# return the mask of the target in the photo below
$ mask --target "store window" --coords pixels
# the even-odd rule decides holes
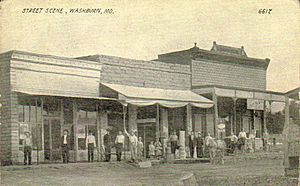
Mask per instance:
[[[42,130],[41,119],[42,117],[41,102],[33,97],[21,96],[19,96],[17,108],[18,108],[19,133],[19,145],[21,151],[23,148],[23,144],[25,136],[25,132],[30,132],[31,138],[32,138],[32,142],[33,150],[42,150]]]

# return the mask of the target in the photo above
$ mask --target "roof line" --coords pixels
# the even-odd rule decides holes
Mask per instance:
[[[193,89],[208,88],[219,88],[230,89],[234,89],[246,91],[253,91],[266,93],[270,93],[280,95],[284,95],[285,93],[273,91],[267,90],[254,89],[248,88],[243,88],[231,86],[217,85],[199,85],[195,86],[192,86],[192,91]]]

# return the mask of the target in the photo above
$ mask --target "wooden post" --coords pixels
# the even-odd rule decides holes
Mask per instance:
[[[37,107],[38,103],[37,102],[37,97],[35,100],[35,116],[36,130],[36,136],[37,142],[36,140],[37,148],[37,164],[39,164],[39,143],[38,145],[39,141],[39,137],[38,126],[38,121],[37,116],[38,112],[37,111]]]
[[[160,136],[160,124],[159,120],[160,118],[159,113],[160,115],[159,108],[159,104],[156,104],[156,140],[159,140]]]
[[[96,119],[97,135],[97,145],[98,143],[97,150],[97,160],[99,161],[101,160],[100,153],[101,152],[100,149],[100,129],[101,131],[100,127],[100,123],[99,119],[100,121],[99,114],[99,104],[97,101],[96,106]]]
[[[233,129],[232,127],[231,132],[233,132],[235,135],[237,133],[236,128],[237,130],[237,98],[233,98]]]
[[[127,111],[126,113],[127,109],[126,111],[127,107],[123,105],[122,104],[123,110],[123,126],[125,130],[126,128],[126,115]],[[124,160],[126,159],[126,153],[125,144],[125,140],[123,146]]]
[[[77,130],[77,108],[78,110],[77,104],[75,100],[73,100],[73,123],[74,139],[74,161],[77,162],[78,146]]]
[[[214,136],[216,136],[216,128],[218,124],[218,119],[219,121],[218,116],[218,101],[217,96],[215,92],[215,90],[214,88],[212,94],[214,105]]]
[[[41,141],[42,145],[42,151],[44,151],[44,119],[43,115],[44,103],[42,98],[40,98],[41,104],[41,123],[42,127],[41,125],[42,129],[42,133],[41,131],[42,137],[42,143]]]

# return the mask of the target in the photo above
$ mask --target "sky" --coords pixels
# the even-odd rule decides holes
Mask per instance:
[[[237,47],[244,46],[247,56],[261,59],[270,58],[271,62],[267,71],[267,90],[285,92],[299,86],[300,78],[300,4],[298,0],[187,0],[107,0],[95,1],[85,0],[84,2],[55,0],[48,1],[40,0],[32,0],[25,2],[21,0],[4,0],[0,5],[0,53],[12,50],[18,50],[59,56],[72,57],[100,54],[147,60],[156,59],[158,54],[187,49],[192,47],[196,41],[198,48],[210,50],[214,40],[219,44]],[[113,9],[113,14],[74,14],[68,13],[70,8],[90,8]],[[22,13],[24,8],[44,8],[40,13]],[[63,13],[45,13],[46,8],[63,8]],[[269,14],[259,14],[259,9],[273,9]]]

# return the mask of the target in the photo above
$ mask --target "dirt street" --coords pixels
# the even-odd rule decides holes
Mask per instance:
[[[283,168],[281,159],[256,159],[241,161],[237,163],[230,161],[225,162],[225,165],[211,165],[208,163],[186,164],[161,164],[149,168],[141,169],[124,162],[120,163],[115,162],[109,163],[80,163],[62,164],[23,166],[1,167],[1,185],[182,185],[180,178],[189,173],[193,173],[199,185],[274,185],[291,185],[296,182],[283,176]]]

